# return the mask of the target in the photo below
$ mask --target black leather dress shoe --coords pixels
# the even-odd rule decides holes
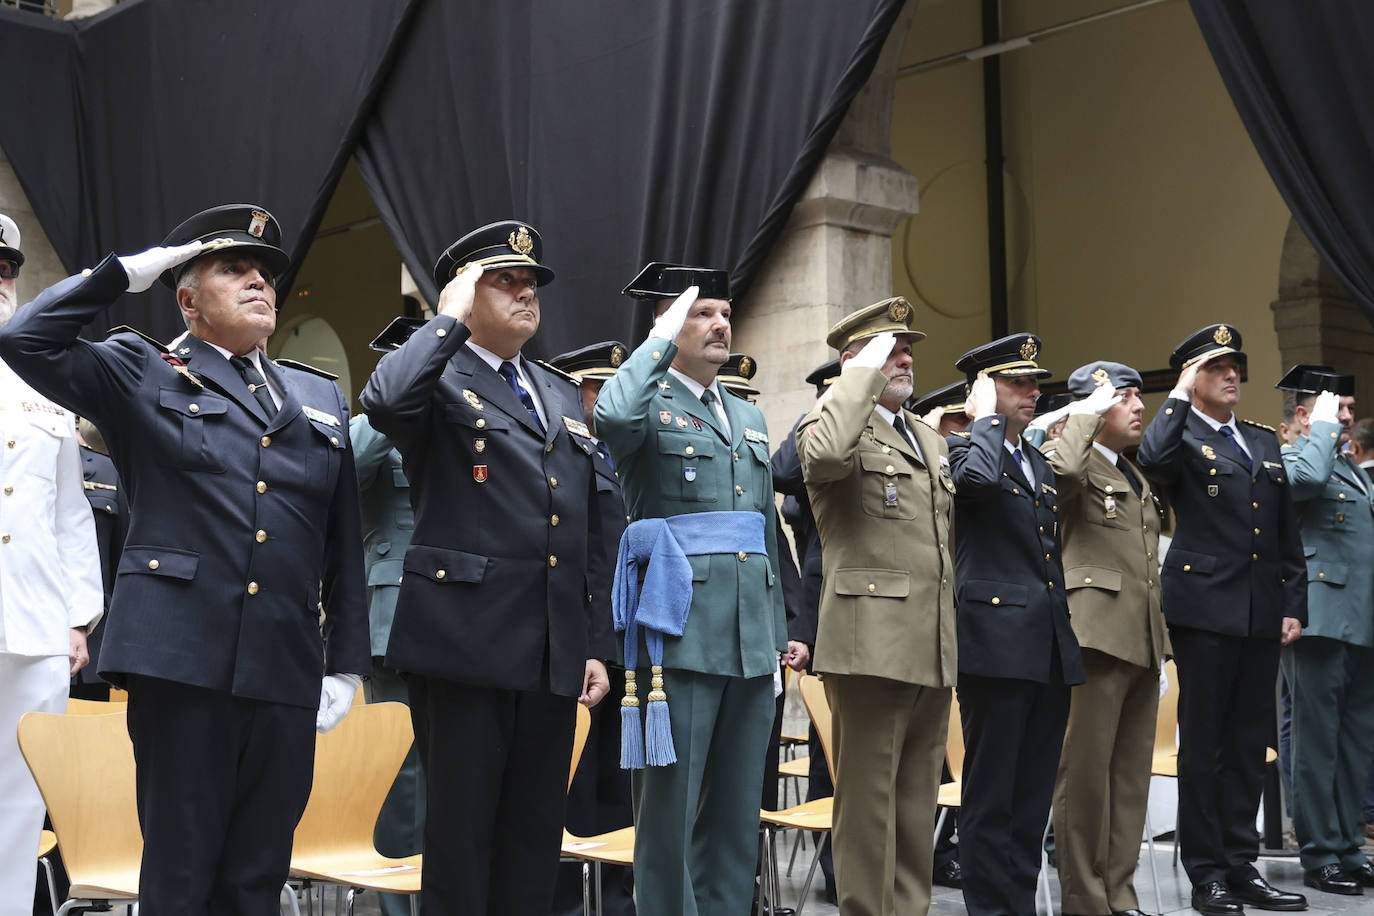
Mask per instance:
[[[934,870],[932,881],[936,885],[952,888],[962,888],[962,874],[960,864],[956,859]]]
[[[1364,864],[1353,870],[1347,871],[1345,874],[1352,880],[1356,882],[1362,887],[1369,887],[1374,888],[1374,867],[1367,860]]]
[[[1229,883],[1229,888],[1233,896],[1243,903],[1261,909],[1276,911],[1298,911],[1307,909],[1306,897],[1296,893],[1279,891],[1261,877],[1257,876],[1247,881]]]
[[[1219,881],[1213,881],[1194,886],[1191,897],[1192,908],[1208,916],[1238,916],[1243,913],[1243,908],[1239,900],[1230,892],[1225,884]]]
[[[1304,885],[1326,893],[1348,895],[1362,895],[1362,888],[1359,882],[1352,876],[1347,875],[1339,864],[1331,863],[1312,870],[1304,871]]]

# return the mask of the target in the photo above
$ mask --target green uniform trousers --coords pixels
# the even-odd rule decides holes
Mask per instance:
[[[740,916],[750,911],[753,894],[764,758],[774,716],[773,676],[741,678],[666,668],[664,677],[677,763],[664,767],[647,767],[632,774],[635,827],[634,874],[637,911],[654,916]],[[637,677],[642,685],[650,684],[649,669],[642,669]]]

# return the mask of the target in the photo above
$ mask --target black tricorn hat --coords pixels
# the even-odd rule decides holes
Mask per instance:
[[[1235,357],[1240,364],[1244,365],[1247,360],[1246,354],[1241,350],[1243,344],[1241,333],[1234,326],[1222,323],[1209,325],[1192,333],[1175,348],[1170,357],[1170,365],[1174,370],[1181,371],[1203,360],[1229,354]]]
[[[919,416],[923,416],[939,406],[949,413],[962,413],[965,409],[967,394],[967,382],[960,380],[951,383],[924,394],[916,398],[911,399],[909,409]]]
[[[553,282],[555,276],[552,270],[540,263],[542,256],[542,240],[538,232],[527,223],[516,220],[503,220],[485,225],[466,234],[450,245],[439,257],[434,267],[433,278],[440,291],[468,264],[477,263],[487,270],[504,267],[524,267],[534,271],[539,286],[546,286]]]
[[[731,353],[717,372],[717,378],[720,384],[731,390],[748,396],[757,397],[762,393],[752,386],[751,380],[757,372],[757,364],[751,356],[743,353]]]
[[[401,316],[392,320],[369,344],[369,348],[378,352],[387,353],[400,348],[418,329],[427,323],[426,319]]]
[[[1052,373],[1040,367],[1035,360],[1041,349],[1041,342],[1037,335],[1022,332],[1010,335],[969,350],[956,361],[956,368],[964,372],[969,381],[974,379],[980,371],[992,376],[1004,376],[1013,377],[1026,376],[1049,377]]]
[[[699,287],[699,298],[730,300],[730,283],[728,271],[713,268],[695,267],[659,262],[651,262],[622,290],[623,294],[634,298],[654,300],[677,297],[694,285]]]
[[[620,341],[603,341],[555,356],[548,362],[556,368],[574,377],[604,380],[612,378],[628,355],[628,348]]]
[[[201,253],[188,261],[164,272],[160,278],[169,288],[176,289],[179,279],[190,265],[206,255],[230,249],[245,248],[262,260],[275,279],[285,272],[291,260],[282,247],[282,233],[277,220],[264,208],[254,204],[227,204],[204,210],[187,219],[170,232],[160,244],[166,247],[180,246],[199,240],[203,245]]]
[[[1316,394],[1327,391],[1343,396],[1354,396],[1355,379],[1353,375],[1336,372],[1331,366],[1299,364],[1290,369],[1274,387],[1278,389],[1303,394]]]
[[[806,376],[805,381],[815,387],[818,394],[840,376],[840,360],[838,356],[823,363]]]

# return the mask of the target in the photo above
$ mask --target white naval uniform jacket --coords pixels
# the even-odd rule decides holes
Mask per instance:
[[[103,612],[103,592],[99,555],[91,509],[84,495],[82,466],[72,413],[40,395],[0,360],[0,652],[29,656],[66,656],[69,651],[69,628],[95,625]]]

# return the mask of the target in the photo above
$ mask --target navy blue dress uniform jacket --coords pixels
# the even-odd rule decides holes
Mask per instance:
[[[814,647],[818,627],[819,607],[823,578],[820,540],[802,472],[796,437],[800,419],[773,454],[770,463],[775,491],[792,499],[793,512],[789,515],[789,504],[785,498],[781,514],[792,528],[797,556],[797,583],[789,586],[786,554],[779,536],[780,574],[783,580],[784,598],[787,606],[789,639]]]
[[[956,598],[960,673],[986,677],[1021,679],[1045,684],[1051,680],[1053,654],[1058,653],[1064,683],[1071,685],[1085,681],[1080,649],[1070,623],[1062,562],[1057,501],[1052,468],[1040,453],[1026,444],[1021,447],[1038,481],[1029,485],[1004,443],[1005,417],[996,415],[975,420],[964,435],[947,436],[952,478],[955,486]]]
[[[96,423],[104,435],[132,510],[101,649],[100,674],[119,685],[131,673],[232,693],[238,697],[315,708],[324,674],[370,672],[357,488],[348,436],[346,400],[335,382],[315,373],[262,361],[266,376],[284,396],[278,415],[269,420],[233,366],[213,347],[189,335],[172,355],[131,331],[95,344],[77,337],[82,328],[126,290],[127,276],[113,255],[85,276],[68,277],[22,308],[0,334],[3,358],[36,389]]]
[[[471,331],[451,317],[438,316],[416,331],[402,347],[383,357],[359,398],[374,428],[388,436],[400,451],[413,489],[416,519],[386,658],[388,667],[430,677],[509,690],[537,690],[548,658],[548,684],[555,695],[580,696],[587,658],[612,658],[610,606],[591,595],[609,595],[593,585],[606,580],[605,561],[588,543],[600,541],[600,515],[592,510],[597,490],[579,390],[564,377],[532,362],[525,363],[548,421],[543,435],[506,381],[465,344]]]
[[[1147,427],[1136,461],[1149,478],[1166,488],[1178,525],[1162,571],[1163,607],[1168,624],[1231,636],[1279,638],[1283,617],[1292,617],[1307,625],[1306,570],[1298,521],[1277,439],[1269,428],[1241,420],[1242,434],[1253,458],[1253,474],[1228,440],[1194,413],[1187,401],[1169,398]]]
[[[106,456],[86,446],[81,446],[84,491],[93,512],[105,597],[104,609],[108,615],[114,584],[128,525],[128,508],[113,462]],[[73,684],[95,684],[103,682],[98,675],[99,651],[104,632],[104,625],[98,625],[88,636],[87,646],[90,662],[73,677]]]

